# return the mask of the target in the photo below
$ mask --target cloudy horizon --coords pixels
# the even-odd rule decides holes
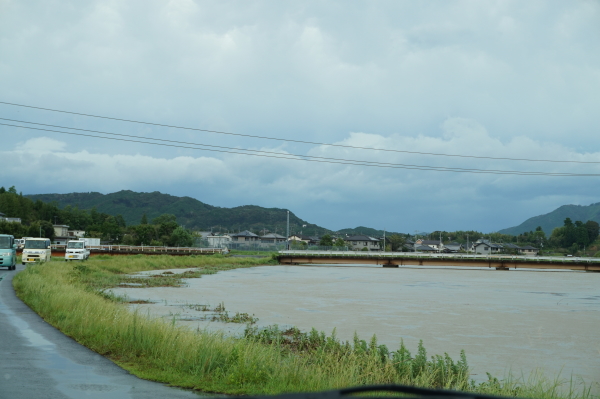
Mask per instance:
[[[180,1],[86,1],[73,4],[0,0],[0,101],[168,125],[283,139],[270,140],[123,122],[0,104],[0,118],[160,139],[282,154],[431,167],[600,175],[600,155],[598,109],[600,102],[600,54],[596,51],[600,30],[600,3],[592,1],[557,2],[477,1],[286,2]],[[192,197],[211,205],[227,207],[246,205],[287,208],[306,221],[334,230],[359,226],[409,233],[440,230],[477,230],[485,233],[509,227],[567,204],[586,205],[600,201],[598,177],[461,173],[313,162],[117,141],[0,125],[1,186],[14,186],[25,194],[60,193],[96,191],[106,194],[124,189]],[[530,162],[522,159],[565,161],[570,162]],[[340,146],[300,143],[296,141],[336,144]],[[380,148],[388,151],[367,150],[356,147]],[[426,154],[463,155],[452,157]],[[0,120],[4,124],[25,124]]]

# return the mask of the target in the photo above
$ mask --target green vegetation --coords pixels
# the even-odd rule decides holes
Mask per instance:
[[[248,327],[243,337],[235,338],[205,331],[195,331],[133,312],[109,293],[108,289],[130,278],[137,271],[179,268],[194,268],[195,277],[237,267],[247,267],[272,262],[271,258],[230,258],[222,256],[180,257],[157,256],[147,257],[139,256],[127,257],[99,256],[78,264],[55,262],[29,266],[15,277],[13,282],[18,295],[47,321],[78,341],[110,359],[140,377],[198,390],[234,394],[272,394],[284,392],[316,391],[367,384],[394,383],[465,390],[498,395],[543,398],[591,398],[589,391],[568,390],[564,396],[558,393],[559,383],[540,379],[525,382],[501,381],[490,376],[487,382],[478,385],[470,381],[465,353],[456,362],[447,355],[428,357],[422,343],[413,357],[401,341],[399,350],[392,352],[373,337],[368,343],[357,337],[351,342],[342,342],[333,334],[329,336],[314,330],[306,334],[296,329],[281,331],[276,327],[261,329]],[[177,284],[177,277],[167,277]]]
[[[322,236],[318,244],[320,246],[333,246],[334,244],[332,237],[328,234],[326,234]]]
[[[600,223],[600,202],[588,206],[572,205],[564,205],[547,214],[536,216],[528,219],[524,222],[517,226],[505,229],[499,231],[499,233],[513,235],[518,235],[528,231],[532,231],[539,225],[546,235],[550,235],[554,229],[563,225],[563,221],[567,218],[584,221],[592,220]]]
[[[123,215],[127,225],[136,225],[146,216],[147,222],[164,214],[175,215],[177,222],[189,229],[219,232],[235,232],[246,229],[261,234],[263,230],[285,234],[286,226],[287,210],[278,208],[264,208],[259,206],[249,205],[230,208],[224,208],[209,205],[189,197],[178,197],[158,192],[146,193],[140,193],[127,190],[105,195],[97,192],[83,193],[30,195],[31,200],[52,203],[62,209],[70,207],[73,209],[78,206],[82,209],[94,209],[112,216]],[[305,233],[322,235],[327,230],[314,224],[309,223],[299,218],[290,211],[290,224],[291,232],[299,232],[306,225],[304,229]]]
[[[554,247],[568,248],[569,253],[576,254],[581,249],[591,244],[599,237],[600,227],[597,222],[591,220],[584,223],[580,221],[572,222],[570,218],[566,218],[564,221],[564,226],[554,229],[548,243]]]
[[[23,223],[16,223],[0,221],[0,233],[11,234],[17,238],[30,236],[34,237],[43,236],[53,240],[55,236],[53,223],[68,225],[73,230],[85,230],[87,237],[96,237],[116,244],[160,246],[178,246],[183,247],[192,246],[197,238],[188,230],[178,224],[176,216],[171,214],[163,214],[153,219],[150,225],[143,215],[141,224],[127,227],[125,220],[122,215],[118,214],[114,216],[104,213],[98,212],[95,207],[88,211],[69,205],[60,210],[56,203],[46,203],[39,200],[34,201],[29,198],[17,193],[13,186],[7,190],[0,186],[0,211],[11,217],[20,217]]]
[[[202,276],[236,268],[251,267],[268,264],[275,264],[276,262],[272,257],[264,258],[234,258],[221,255],[175,256],[161,255],[153,256],[139,255],[120,257],[116,257],[108,255],[93,256],[88,261],[75,264],[70,272],[71,281],[79,284],[83,284],[86,288],[98,293],[104,293],[111,288],[124,285],[142,288],[164,286],[181,286],[183,278],[198,278]],[[180,269],[183,268],[193,268],[195,269],[178,274],[168,272],[152,276],[136,275],[134,273],[145,271],[171,269]]]

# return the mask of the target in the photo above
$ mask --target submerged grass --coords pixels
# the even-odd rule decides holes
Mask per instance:
[[[529,380],[499,380],[491,376],[486,383],[476,384],[469,380],[468,364],[464,352],[456,362],[446,354],[429,357],[421,343],[414,357],[402,343],[397,351],[391,352],[374,337],[368,343],[355,336],[354,342],[341,342],[334,335],[329,336],[314,330],[306,334],[294,328],[283,332],[276,327],[261,329],[248,327],[244,336],[239,338],[227,337],[220,333],[195,331],[133,312],[106,293],[106,289],[118,285],[127,275],[137,271],[197,267],[200,275],[240,267],[249,267],[267,263],[271,259],[211,257],[151,257],[139,255],[130,257],[98,257],[76,265],[54,262],[29,266],[13,279],[18,296],[47,321],[89,348],[110,358],[139,377],[203,391],[233,394],[273,394],[285,392],[315,391],[368,384],[396,383],[429,387],[456,389],[497,395],[559,399],[591,399],[590,391],[571,383],[573,389],[560,389],[561,381],[547,381],[540,377]]]

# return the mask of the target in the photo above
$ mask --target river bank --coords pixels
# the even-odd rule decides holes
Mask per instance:
[[[15,287],[21,298],[48,321],[87,346],[107,356],[134,373],[143,377],[208,391],[234,393],[266,393],[322,390],[345,386],[387,382],[408,383],[422,385],[441,383],[445,386],[497,394],[539,397],[578,397],[581,392],[557,396],[555,387],[551,383],[517,384],[509,381],[465,386],[460,378],[449,375],[449,380],[436,380],[445,374],[443,356],[440,363],[426,361],[423,369],[428,373],[410,377],[397,367],[405,362],[391,362],[392,358],[385,357],[377,344],[332,345],[333,339],[326,339],[308,352],[297,353],[253,340],[228,338],[216,333],[192,330],[136,313],[131,313],[121,304],[115,302],[116,297],[89,285],[100,281],[116,283],[132,278],[123,274],[142,270],[191,267],[199,267],[197,277],[185,281],[201,281],[210,276],[226,275],[230,272],[213,274],[219,267],[211,268],[209,259],[178,261],[154,258],[150,261],[135,256],[129,259],[91,261],[75,265],[60,263],[32,266],[15,277]],[[169,277],[138,279],[140,286],[164,285]],[[216,259],[214,263],[219,263],[231,272],[237,265],[226,264],[230,260]],[[267,268],[253,268],[246,269],[263,273]],[[420,357],[408,358],[409,364]],[[153,285],[146,281],[162,282]],[[149,289],[134,288],[141,292]]]

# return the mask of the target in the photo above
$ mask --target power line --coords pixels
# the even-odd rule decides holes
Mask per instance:
[[[252,138],[304,144],[318,145],[356,149],[367,150],[423,155],[464,158],[481,159],[538,162],[563,163],[599,164],[600,162],[590,161],[580,161],[558,160],[520,158],[479,156],[469,155],[435,153],[401,150],[366,147],[326,143],[262,136],[237,133],[195,128],[141,121],[119,118],[54,109],[1,101],[0,104],[8,105],[61,113],[111,120],[162,127],[195,131],[209,133],[228,135]]]
[[[310,156],[306,155],[288,154],[257,150],[243,149],[228,147],[194,143],[189,143],[170,140],[160,139],[106,132],[92,131],[84,129],[66,128],[76,130],[85,131],[109,135],[119,137],[106,137],[90,134],[70,132],[48,129],[0,123],[0,125],[26,129],[52,132],[80,136],[129,142],[148,144],[161,146],[200,150],[216,152],[229,153],[264,157],[325,163],[398,169],[422,170],[464,173],[489,174],[514,175],[552,176],[557,177],[600,177],[600,174],[583,174],[573,173],[551,172],[517,171],[472,169],[449,167],[441,167],[422,165],[399,164],[332,158]],[[150,142],[141,140],[152,140],[161,142]]]
[[[108,135],[148,140],[187,145],[215,148],[264,154],[273,154],[279,156],[283,153],[278,152],[259,150],[243,149],[232,147],[195,143],[186,142],[171,140],[124,134],[106,132],[87,129],[76,128],[32,122],[23,121],[4,118],[0,118],[0,120],[5,120],[23,123],[66,129],[97,133]],[[328,157],[322,157],[294,154],[282,154],[302,158],[359,163],[362,165],[393,166],[403,166],[429,168],[433,168],[443,170],[450,170],[454,171],[459,170],[485,172],[517,172],[515,171],[489,170],[483,169],[448,167],[441,167],[404,164],[399,164],[359,160],[334,158]],[[0,123],[2,125],[16,127],[29,128],[24,126],[5,124]],[[100,136],[88,135],[90,137],[103,138]],[[521,173],[542,173],[540,172],[518,172]],[[61,133],[60,131],[48,130],[54,132]]]

